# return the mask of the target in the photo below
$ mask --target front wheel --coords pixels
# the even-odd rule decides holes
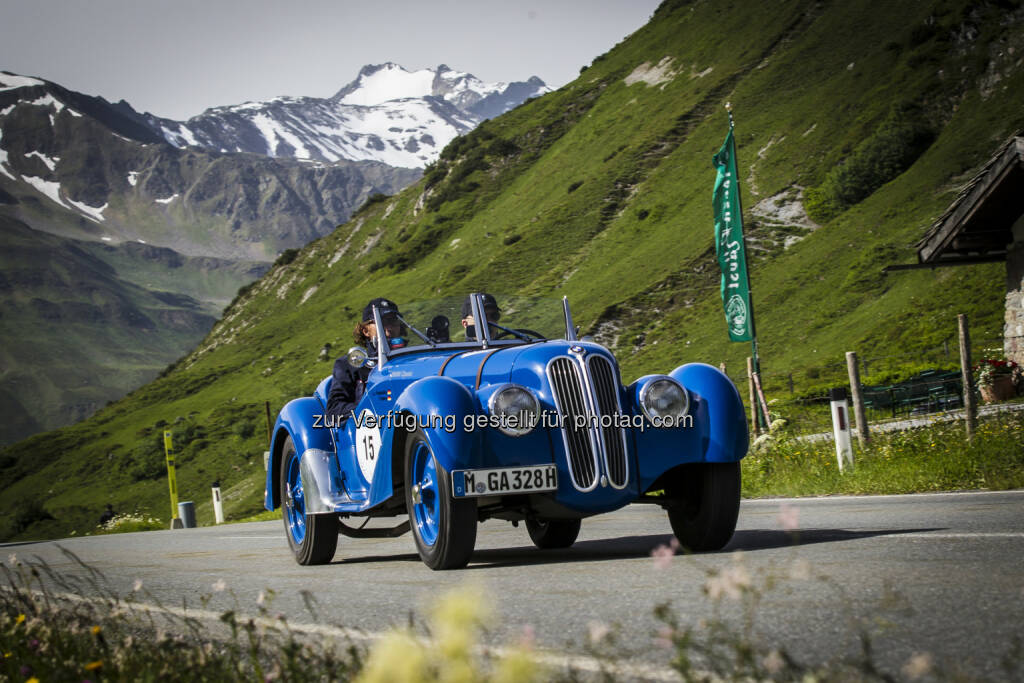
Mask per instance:
[[[314,515],[306,514],[306,505],[299,467],[299,457],[290,434],[285,440],[282,451],[281,485],[282,515],[288,542],[297,562],[302,565],[315,565],[329,563],[335,554],[339,535],[338,516],[331,514],[322,514]]]
[[[476,501],[470,498],[454,499],[450,476],[438,463],[425,433],[418,428],[405,443],[405,495],[412,530],[420,557],[427,566],[434,570],[460,568],[468,564],[475,545],[477,526]]]
[[[549,519],[545,520],[537,519],[526,519],[526,527],[531,539],[537,548],[544,549],[567,548],[573,545],[577,538],[581,528],[581,519]]]
[[[730,463],[704,463],[685,466],[679,469],[671,486],[666,487],[666,494],[681,501],[667,508],[668,516],[673,532],[683,547],[695,552],[719,550],[729,543],[734,533],[737,521],[740,501],[741,479],[740,462]]]

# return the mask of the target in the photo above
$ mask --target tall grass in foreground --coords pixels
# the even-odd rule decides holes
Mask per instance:
[[[797,590],[810,581],[826,582],[841,595],[843,589],[798,556],[767,569],[751,572],[742,553],[736,552],[724,566],[704,569],[703,590],[708,602],[686,607],[705,616],[694,624],[684,623],[667,600],[653,608],[658,627],[653,633],[623,632],[619,625],[592,621],[585,625],[581,643],[586,656],[569,657],[535,648],[533,628],[525,624],[508,647],[481,645],[481,637],[498,617],[487,607],[494,603],[478,586],[460,586],[438,597],[423,633],[412,622],[373,639],[357,632],[320,624],[291,626],[283,616],[271,613],[272,598],[261,592],[253,615],[244,615],[238,607],[217,614],[201,610],[164,607],[137,582],[129,596],[119,596],[105,588],[106,578],[64,550],[78,565],[76,572],[60,575],[41,562],[21,562],[12,554],[2,566],[6,584],[0,587],[0,680],[9,681],[237,681],[356,681],[360,683],[449,683],[667,679],[675,676],[684,681],[815,681],[967,680],[971,677],[942,655],[917,651],[889,672],[877,662],[874,644],[881,632],[891,633],[894,618],[912,612],[899,596],[888,595],[868,620],[846,615],[848,643],[837,642],[836,652],[855,652],[821,664],[803,664],[783,648],[760,641],[756,629],[759,605],[773,590]],[[1000,666],[1009,681],[1021,674],[1022,650],[1019,640],[1010,644]],[[650,571],[662,571],[677,560],[678,544],[656,547]],[[652,647],[665,652],[670,669],[628,662],[625,657],[647,654]],[[302,593],[312,620],[318,622],[314,598]],[[228,590],[223,581],[216,582],[213,591]]]
[[[839,473],[834,442],[830,440],[812,441],[781,431],[754,445],[742,465],[743,495],[747,497],[846,494],[885,494],[968,489],[998,490],[1024,487],[1024,412],[996,414],[980,420],[974,440],[967,443],[963,421],[937,423],[924,427],[894,432],[873,434],[869,445],[862,449],[854,438],[855,465]]]

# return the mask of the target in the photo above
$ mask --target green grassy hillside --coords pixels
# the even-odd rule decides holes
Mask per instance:
[[[449,146],[420,182],[394,197],[374,203],[242,292],[207,338],[170,372],[80,424],[22,442],[3,451],[2,510],[9,521],[8,535],[37,536],[86,529],[109,499],[120,509],[138,507],[166,515],[166,486],[159,476],[158,424],[171,423],[180,437],[180,490],[203,501],[214,476],[239,492],[230,514],[259,509],[265,432],[263,401],[276,408],[309,391],[331,368],[316,357],[324,342],[346,349],[350,327],[367,299],[381,294],[401,301],[480,290],[570,296],[576,321],[618,352],[625,380],[694,360],[740,368],[750,345],[727,343],[712,244],[711,159],[727,133],[726,101],[735,113],[756,312],[764,366],[770,372],[795,371],[799,381],[819,376],[847,350],[913,360],[955,334],[955,313],[969,313],[977,340],[1000,336],[1005,276],[1002,265],[881,275],[883,265],[914,261],[913,244],[954,197],[956,191],[1010,133],[1024,125],[1024,12],[1016,2],[824,3],[794,0],[775,3],[665,2],[646,26],[592,62],[573,83],[489,122]],[[26,507],[40,490],[51,490],[43,510]]]

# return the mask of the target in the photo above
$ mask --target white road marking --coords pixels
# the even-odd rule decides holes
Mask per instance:
[[[949,539],[997,538],[1024,538],[1024,532],[982,532],[972,533],[968,532],[958,533],[936,533],[924,532],[922,533],[898,533],[885,536],[896,539],[903,538]]]

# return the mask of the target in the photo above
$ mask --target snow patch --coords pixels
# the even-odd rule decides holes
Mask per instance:
[[[18,180],[6,167],[8,164],[8,155],[7,151],[0,147],[0,172],[7,176],[13,180]],[[0,141],[2,141],[2,130],[0,130]]]
[[[431,95],[435,73],[428,69],[411,72],[396,64],[388,63],[371,75],[359,77],[359,87],[341,100],[341,104],[368,106],[377,105],[393,100],[414,97],[423,97]]]
[[[101,237],[102,242],[103,241],[108,242],[112,241],[112,238],[108,236],[105,236]]]
[[[166,198],[159,198],[154,200],[155,202],[163,204],[168,204],[179,197],[179,193],[175,193],[171,196]]]
[[[675,78],[676,72],[670,69],[673,61],[671,57],[666,56],[657,65],[653,66],[647,61],[637,67],[628,75],[624,79],[625,84],[629,86],[639,82],[643,82],[650,86],[655,86],[661,84],[666,84]]]
[[[102,214],[104,210],[108,207],[109,203],[105,203],[102,207],[93,207],[81,202],[77,202],[68,198],[65,201],[70,205],[96,222],[101,222],[105,219]]]
[[[16,105],[17,104],[12,104],[5,108],[1,109],[0,110],[0,116],[5,116],[15,109]]]
[[[45,85],[45,81],[29,77],[20,76],[4,72],[0,72],[0,91],[11,90],[22,87],[27,87],[41,85]]]
[[[58,114],[63,109],[65,105],[61,102],[57,100],[50,94],[47,94],[31,102],[26,102],[27,104],[35,106],[52,106]],[[51,121],[52,123],[52,116]]]
[[[23,179],[40,192],[56,203],[66,208],[66,205],[60,195],[61,187],[58,182],[48,181],[41,178],[30,176],[23,176]]]
[[[80,113],[72,109],[68,108],[67,110],[72,116],[77,117],[83,117],[83,114]]]
[[[136,186],[138,180],[139,172],[135,171],[130,171],[127,177],[127,181],[132,187]]]
[[[35,156],[42,160],[51,172],[55,170],[56,163],[61,158],[57,157],[51,158],[38,151],[34,151],[24,154],[26,158]]]

